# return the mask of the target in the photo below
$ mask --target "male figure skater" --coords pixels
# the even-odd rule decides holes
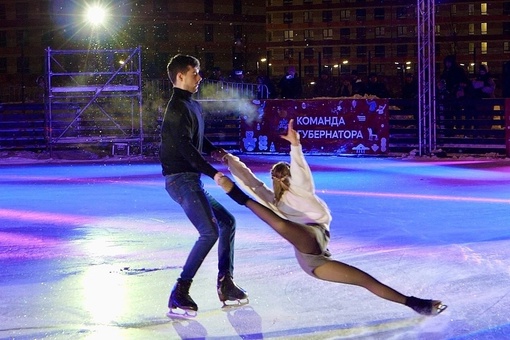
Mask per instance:
[[[167,66],[167,73],[173,85],[173,93],[168,103],[162,124],[161,131],[160,159],[165,180],[166,190],[173,200],[180,204],[187,216],[199,233],[199,237],[188,256],[181,273],[171,293],[168,304],[169,316],[179,309],[183,310],[184,314],[194,316],[199,308],[188,293],[193,279],[204,259],[218,239],[218,269],[217,292],[221,302],[247,299],[247,293],[233,282],[234,240],[236,223],[234,217],[204,189],[200,174],[204,174],[218,181],[224,175],[203,158],[202,152],[209,153],[219,150],[204,136],[204,124],[202,107],[191,96],[198,91],[201,80],[199,60],[192,56],[178,54],[171,58]]]

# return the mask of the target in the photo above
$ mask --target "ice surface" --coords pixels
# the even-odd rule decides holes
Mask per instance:
[[[238,220],[236,244],[235,281],[250,293],[250,305],[223,311],[215,291],[216,269],[216,248],[212,251],[195,278],[190,293],[199,306],[199,316],[190,320],[171,320],[165,316],[168,294],[197,235],[180,209],[166,194],[159,164],[149,162],[33,162],[29,164],[18,159],[4,159],[0,168],[0,338],[29,339],[506,339],[510,333],[509,255],[510,243],[510,160],[492,159],[437,160],[308,156],[320,196],[330,205],[333,217],[330,249],[336,259],[358,267],[403,293],[425,298],[441,299],[450,307],[438,317],[422,317],[406,307],[380,299],[362,288],[320,281],[305,274],[297,264],[290,246],[246,209],[234,203],[208,178],[203,179],[208,191],[224,203]],[[287,156],[240,156],[266,181],[271,164]]]

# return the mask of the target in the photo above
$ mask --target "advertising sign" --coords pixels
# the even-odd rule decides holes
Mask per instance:
[[[259,114],[257,120],[247,116],[241,117],[241,151],[248,153],[288,153],[290,149],[289,143],[282,139],[280,135],[285,134],[289,120],[294,118],[294,129],[299,132],[304,152],[322,154],[384,154],[388,152],[389,146],[389,115],[387,99],[349,99],[314,99],[292,100],[277,99],[260,101],[258,110]]]

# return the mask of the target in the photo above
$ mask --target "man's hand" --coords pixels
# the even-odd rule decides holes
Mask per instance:
[[[234,185],[233,181],[222,173],[221,172],[217,172],[214,177],[214,180],[218,186],[219,186],[227,193],[231,191]]]
[[[300,137],[298,132],[293,129],[293,123],[294,119],[290,119],[288,126],[288,130],[286,135],[281,135],[280,137],[288,141],[294,146],[298,146],[300,143]]]

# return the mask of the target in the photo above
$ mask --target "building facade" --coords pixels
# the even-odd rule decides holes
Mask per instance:
[[[95,22],[101,14],[94,11],[92,18],[85,16],[94,2],[61,0],[0,0],[0,102],[19,101],[22,94],[30,100],[32,91],[45,71],[46,50],[84,50],[83,59],[87,59],[87,49],[125,49],[141,46],[143,50],[144,72],[146,77],[152,79],[166,78],[166,65],[170,57],[178,53],[192,54],[200,58],[204,72],[219,67],[227,77],[232,70],[255,71],[261,58],[266,55],[265,44],[265,3],[255,0],[189,0],[185,1],[163,0],[152,0],[144,1],[122,0],[102,1],[106,10],[104,23]]]
[[[333,74],[348,74],[355,70],[360,74],[367,74],[373,72],[390,77],[403,77],[406,72],[415,73],[417,69],[417,1],[400,0],[268,0],[266,9],[267,21],[267,48],[273,73],[282,74],[289,65],[298,66],[303,77],[307,79],[317,78],[323,68],[331,68]],[[441,72],[443,58],[454,54],[470,75],[475,73],[477,64],[486,63],[494,76],[501,77],[504,72],[505,63],[510,60],[510,1],[493,1],[443,0],[435,3],[436,71]]]
[[[120,0],[104,1],[110,14],[105,24],[92,25],[86,19],[87,2],[63,0],[0,0],[0,102],[19,100],[20,95],[30,96],[30,90],[45,71],[45,49],[79,49],[104,48],[119,49],[139,46],[143,48],[144,70],[146,77],[154,79],[165,78],[165,67],[169,58],[176,53],[195,54],[201,61],[205,72],[219,67],[227,78],[232,70],[241,70],[248,74],[267,73],[274,78],[282,76],[290,65],[295,66],[305,81],[316,79],[323,68],[329,68],[334,76],[347,75],[355,70],[363,76],[375,72],[386,77],[403,78],[405,73],[415,73],[417,69],[417,8],[415,0],[189,0],[185,1],[165,0]],[[478,64],[487,64],[492,74],[501,82],[509,71],[510,49],[510,1],[494,0],[480,2],[469,0],[443,0],[436,3],[436,71],[441,72],[443,58],[454,54],[470,75],[474,75]]]

